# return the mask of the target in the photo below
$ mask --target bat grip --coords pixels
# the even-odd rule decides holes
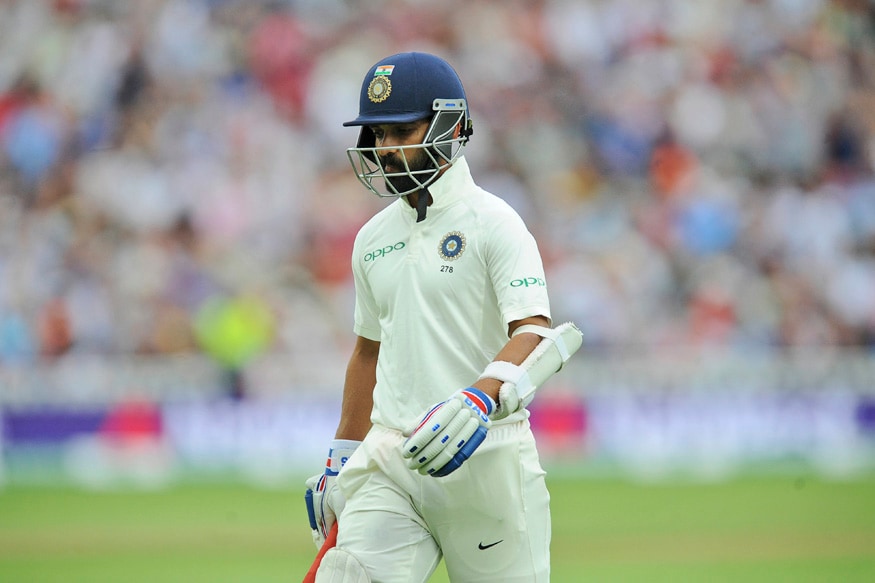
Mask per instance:
[[[323,557],[330,549],[336,545],[337,540],[338,524],[335,522],[329,532],[313,563],[304,578],[302,583],[315,583],[316,574]]]

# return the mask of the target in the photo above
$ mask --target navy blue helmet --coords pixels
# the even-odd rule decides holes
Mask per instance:
[[[364,79],[361,89],[358,118],[342,124],[346,126],[362,126],[356,147],[347,149],[348,156],[358,178],[366,188],[378,196],[399,197],[424,189],[439,176],[441,170],[452,164],[461,154],[461,147],[467,142],[472,131],[464,88],[456,71],[444,60],[434,55],[420,52],[406,52],[386,57],[371,67]],[[422,143],[417,145],[382,148],[377,146],[372,126],[413,122],[427,119],[431,121]],[[395,172],[386,172],[380,154],[390,150],[398,152],[405,169]],[[426,157],[415,164],[410,163],[421,152]],[[382,179],[383,185],[375,184],[374,179]]]

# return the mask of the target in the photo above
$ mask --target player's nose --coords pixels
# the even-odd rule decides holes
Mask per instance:
[[[378,145],[382,150],[386,154],[393,154],[398,152],[399,142],[390,136],[385,136],[379,141]]]
[[[381,153],[380,157],[383,168],[388,171],[395,172],[401,170],[402,164],[397,154],[397,150],[392,150]]]

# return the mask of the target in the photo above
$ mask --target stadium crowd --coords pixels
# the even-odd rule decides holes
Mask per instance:
[[[355,116],[362,71],[384,55],[413,49],[440,53],[456,66],[466,83],[475,132],[467,154],[479,183],[513,203],[527,221],[544,253],[556,322],[572,319],[584,329],[587,349],[659,351],[679,346],[716,346],[747,351],[799,346],[875,348],[875,10],[867,0],[573,0],[324,2],[317,0],[2,0],[0,4],[0,366],[25,365],[75,354],[140,355],[206,352],[234,369],[262,353],[320,355],[337,364],[345,361],[352,338],[349,254],[357,228],[385,203],[359,186],[344,154],[358,134],[340,123]]]

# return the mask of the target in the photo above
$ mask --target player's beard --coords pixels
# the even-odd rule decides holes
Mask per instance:
[[[423,148],[416,148],[403,152],[389,153],[381,156],[381,162],[387,173],[404,172],[404,158],[405,154],[410,172],[416,172],[426,170],[433,165],[432,159],[428,156]],[[387,187],[390,191],[404,192],[418,190],[421,184],[429,181],[437,170],[433,168],[433,172],[426,172],[415,174],[416,179],[407,174],[398,176],[386,177]]]

